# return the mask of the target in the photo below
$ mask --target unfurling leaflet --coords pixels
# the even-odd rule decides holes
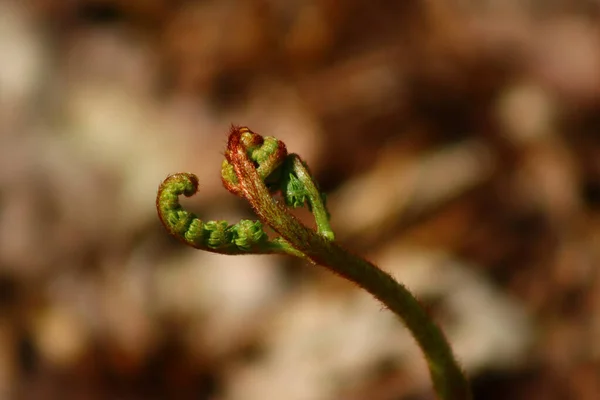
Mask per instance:
[[[289,254],[302,257],[287,241],[279,237],[269,240],[260,221],[242,220],[237,224],[233,225],[223,221],[213,221],[203,222],[194,214],[184,209],[179,202],[179,195],[190,197],[198,191],[198,181],[196,175],[189,173],[178,173],[168,176],[159,187],[156,204],[160,220],[172,236],[193,247],[222,254],[241,254],[276,253]],[[284,143],[273,137],[263,137],[244,127],[232,127],[232,131],[239,135],[248,158],[252,161],[261,181],[268,187],[271,193],[281,192],[287,204],[292,207],[301,207],[307,204],[310,210],[316,208],[322,212],[316,212],[318,232],[327,231],[326,237],[333,238],[322,195],[317,193],[318,201],[313,200],[314,194],[307,187],[315,187],[314,183],[305,181],[311,179],[303,163],[296,154],[289,154]],[[231,192],[243,198],[242,189],[233,166],[227,158],[223,161],[221,173],[223,184]],[[323,222],[322,214],[326,216]],[[299,165],[301,170],[296,170]]]
[[[190,173],[178,173],[168,176],[159,187],[157,202],[158,214],[165,228],[174,236],[185,243],[196,248],[224,254],[242,254],[250,252],[264,250],[269,247],[269,241],[260,221],[242,220],[237,224],[231,225],[224,221],[209,221],[205,223],[194,214],[183,209],[179,201],[179,195],[190,197],[198,191],[198,181],[196,176]]]

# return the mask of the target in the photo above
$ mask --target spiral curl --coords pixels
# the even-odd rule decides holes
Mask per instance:
[[[198,191],[198,178],[192,173],[179,173],[168,176],[159,187],[156,203],[159,216],[161,221],[170,234],[186,244],[199,249],[225,254],[272,253],[289,253],[294,251],[285,241],[279,238],[270,241],[260,221],[243,220],[233,225],[221,220],[204,222],[194,214],[182,208],[178,197],[182,195],[189,197]],[[230,134],[238,134],[249,159],[255,164],[257,173],[271,193],[281,192],[288,207],[298,208],[306,205],[317,216],[325,214],[316,220],[321,233],[323,224],[326,238],[334,239],[328,224],[328,216],[324,204],[324,196],[317,192],[311,178],[308,185],[305,178],[309,175],[305,165],[296,154],[288,154],[285,144],[274,137],[263,137],[246,127],[232,126]],[[241,188],[233,166],[229,161],[228,148],[221,170],[223,184],[232,193],[241,196]],[[314,212],[315,208],[322,211]]]
[[[156,202],[159,218],[169,233],[190,246],[200,249],[225,254],[242,254],[250,252],[268,252],[270,243],[261,221],[243,220],[236,224],[232,225],[223,220],[203,222],[195,214],[183,209],[179,201],[179,195],[190,197],[198,191],[198,181],[196,176],[190,173],[177,173],[167,177],[160,186]]]
[[[230,133],[238,133],[241,137],[241,142],[244,146],[249,157],[255,164],[258,173],[261,179],[269,186],[273,186],[273,182],[278,182],[280,173],[279,169],[286,159],[288,155],[286,146],[283,142],[273,137],[264,137],[255,133],[246,127],[240,127],[232,126]],[[222,179],[225,187],[234,194],[239,194],[239,187],[238,180],[233,167],[227,158],[227,152],[226,157],[222,164]],[[271,181],[266,180],[271,177]],[[273,187],[274,190],[279,188]]]
[[[230,133],[239,132],[241,138],[240,142],[244,145],[249,158],[254,162],[259,176],[264,182],[271,193],[280,192],[283,196],[286,206],[294,208],[300,208],[306,206],[312,212],[316,202],[320,202],[320,207],[326,210],[326,197],[324,193],[319,192],[317,196],[308,189],[306,182],[298,176],[300,171],[305,176],[310,176],[307,165],[295,154],[288,154],[285,144],[281,141],[273,137],[263,137],[246,127],[237,127],[233,126]],[[233,166],[226,158],[222,165],[222,179],[226,188],[236,195],[241,195],[236,175]],[[325,210],[328,219],[330,214]],[[311,180],[312,185],[317,185]]]

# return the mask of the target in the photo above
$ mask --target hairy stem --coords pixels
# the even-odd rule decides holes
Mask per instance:
[[[355,283],[370,293],[401,318],[416,340],[426,357],[434,387],[440,398],[446,400],[465,400],[471,398],[469,386],[463,372],[455,360],[451,349],[442,331],[432,320],[410,292],[388,274],[371,263],[352,254],[335,243],[307,228],[289,213],[281,204],[274,201],[266,187],[258,175],[254,166],[240,142],[239,137],[234,131],[230,136],[227,155],[229,161],[234,167],[241,189],[241,195],[248,200],[261,220],[266,221],[278,234],[315,264],[325,266],[333,272]]]

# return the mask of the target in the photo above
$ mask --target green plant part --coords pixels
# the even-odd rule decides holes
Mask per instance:
[[[225,221],[213,221],[203,222],[194,214],[183,209],[180,204],[179,199],[180,194],[189,197],[196,193],[198,189],[198,181],[195,175],[188,173],[178,173],[168,176],[159,187],[156,203],[159,217],[168,232],[186,244],[199,249],[217,253],[234,255],[243,254],[276,253],[298,255],[294,249],[282,239],[269,240],[261,221],[241,220],[237,225],[229,224]]]
[[[232,127],[222,169],[223,184],[231,192],[247,200],[261,221],[243,220],[235,225],[229,225],[225,221],[203,222],[194,215],[184,210],[179,203],[178,195],[190,196],[197,191],[198,183],[194,174],[181,173],[170,176],[160,185],[156,202],[159,216],[168,231],[184,243],[200,249],[225,254],[257,254],[276,253],[297,256],[324,267],[356,284],[373,295],[402,320],[424,353],[436,393],[442,400],[468,400],[472,398],[467,379],[454,357],[451,349],[443,333],[410,292],[387,273],[365,260],[344,249],[335,242],[323,196],[319,190],[306,166],[299,156],[288,153],[283,143],[272,137],[264,138],[246,128]],[[317,227],[316,232],[305,226],[289,213],[286,207],[302,207],[306,205],[313,214]],[[279,236],[270,240],[262,228],[262,223],[269,225]],[[282,192],[285,204],[275,201],[271,195],[275,192]]]

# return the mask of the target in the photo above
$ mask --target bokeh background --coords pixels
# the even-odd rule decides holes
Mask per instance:
[[[367,295],[323,270],[289,258],[274,256],[227,257],[195,251],[168,237],[157,219],[154,204],[157,185],[170,173],[189,170],[200,176],[201,192],[185,204],[206,219],[252,218],[248,206],[221,188],[219,172],[230,124],[247,125],[259,133],[276,136],[307,161],[328,196],[333,225],[340,243],[372,260],[408,285],[444,327],[473,383],[476,399],[600,399],[600,2],[593,0],[410,0],[406,1],[266,0],[0,0],[0,399],[85,399],[360,400],[433,399],[422,355],[398,320]]]

